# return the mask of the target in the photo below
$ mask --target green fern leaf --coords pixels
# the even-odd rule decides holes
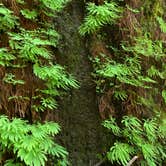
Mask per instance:
[[[150,119],[146,120],[145,121],[143,126],[149,140],[154,143],[156,141],[157,137],[157,132],[156,134],[157,128],[157,124],[155,120],[156,119],[148,120]]]
[[[129,162],[131,157],[130,156],[134,153],[134,149],[129,145],[124,143],[117,142],[113,144],[115,145],[111,147],[109,152],[107,154],[108,160],[112,161],[113,162],[117,161],[118,164],[123,164],[121,165],[126,166],[128,162]]]
[[[166,90],[163,90],[162,92],[162,96],[164,100],[165,104],[166,102]]]
[[[166,33],[166,24],[162,17],[158,17],[156,18],[159,23],[160,27],[160,28],[162,31],[162,32]]]
[[[141,121],[137,118],[135,117],[124,116],[122,122],[125,126],[127,128],[130,130],[133,130],[142,131]]]
[[[102,124],[103,126],[109,129],[111,129],[111,131],[112,131],[114,135],[120,136],[121,132],[121,130],[117,124],[115,120],[116,119],[112,117],[111,116],[109,120],[105,120]]]
[[[0,30],[2,30],[6,31],[6,30],[14,28],[15,25],[18,25],[17,18],[18,17],[14,16],[12,11],[5,7],[1,4],[0,5]]]
[[[33,19],[34,20],[37,16],[37,12],[34,10],[30,11],[29,9],[24,9],[20,11],[23,16],[28,19]]]
[[[44,6],[54,11],[60,11],[64,6],[68,1],[69,3],[69,0],[40,0],[41,4],[42,2]]]
[[[114,91],[114,97],[119,100],[123,100],[122,101],[126,100],[128,96],[127,97],[126,91],[121,90],[117,91],[118,90]]]
[[[120,13],[122,12],[121,8],[114,2],[110,2],[110,3],[105,2],[103,5],[97,6],[93,3],[89,3],[87,8],[88,12],[87,17],[86,17],[84,22],[80,27],[79,31],[81,35],[89,34],[94,32],[98,30],[103,26],[107,24],[111,24],[115,23],[115,19],[116,20],[120,17]]]

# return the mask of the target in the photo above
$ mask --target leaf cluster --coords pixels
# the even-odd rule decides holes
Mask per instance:
[[[65,68],[57,64],[53,55],[52,48],[56,48],[59,40],[60,36],[51,22],[53,17],[58,12],[67,4],[68,0],[32,0],[32,2],[21,0],[17,0],[13,2],[16,6],[8,7],[2,3],[0,6],[0,31],[4,34],[2,34],[6,43],[2,43],[0,50],[0,70],[4,71],[1,83],[1,90],[9,89],[10,93],[3,94],[2,98],[7,99],[7,101],[2,101],[1,105],[6,108],[3,112],[6,111],[5,114],[16,115],[16,111],[18,116],[25,116],[24,119],[28,119],[33,117],[28,117],[29,113],[37,116],[37,112],[43,112],[49,110],[55,110],[57,107],[57,98],[62,90],[68,90],[71,88],[79,88],[78,83],[72,75],[68,74],[65,70]],[[44,124],[38,123],[33,123],[35,119],[31,119],[32,123],[30,125],[27,121],[15,118],[10,120],[5,116],[0,116],[0,154],[1,160],[5,166],[18,166],[26,165],[33,166],[42,166],[47,165],[48,159],[52,160],[59,165],[64,166],[68,165],[66,157],[68,154],[64,148],[56,143],[53,138],[55,136],[59,133],[60,129],[59,125],[57,123],[49,122],[45,122]],[[24,106],[27,101],[31,103],[28,108]],[[15,7],[20,10],[17,11],[18,17],[15,16]],[[21,112],[25,115],[20,114],[19,110],[15,111],[16,108],[21,108]],[[10,154],[7,158],[5,157],[9,152]],[[10,106],[12,102],[14,106]],[[4,104],[8,104],[5,107]]]
[[[0,30],[5,31],[5,30],[9,30],[15,27],[15,25],[16,25],[18,24],[17,19],[19,19],[15,16],[14,16],[12,11],[7,8],[2,4],[0,4]]]
[[[138,164],[142,166],[143,165],[153,166],[162,165],[163,162],[166,158],[166,151],[165,146],[166,133],[163,129],[165,123],[160,121],[156,118],[140,120],[138,118],[131,116],[124,116],[122,120],[121,119],[121,124],[118,125],[115,118],[111,117],[103,122],[103,126],[110,130],[115,136],[120,138],[120,141],[116,141],[114,144],[107,153],[107,157],[111,162],[121,164],[125,166],[126,166],[129,161],[135,156],[138,156],[139,158]]]
[[[0,116],[0,139],[1,149],[3,149],[1,152],[1,157],[7,151],[11,151],[16,158],[13,160],[14,159],[7,160],[5,166],[7,166],[11,164],[9,163],[16,164],[17,162],[24,163],[30,166],[44,166],[47,160],[47,156],[49,155],[51,156],[55,156],[60,159],[65,159],[68,153],[66,151],[63,147],[57,144],[53,141],[53,136],[57,135],[58,134],[60,130],[60,126],[56,123],[52,122],[47,122],[43,124],[38,123],[36,124],[31,125],[29,124],[25,121],[17,118],[12,118],[14,119],[10,120],[5,116]]]
[[[109,24],[113,24],[119,18],[122,11],[122,9],[118,6],[116,2],[110,1],[112,2],[106,2],[106,0],[104,4],[99,6],[95,5],[95,3],[89,3],[87,7],[87,15],[85,19],[83,24],[80,27],[79,31],[81,35],[83,35],[93,33],[95,32],[105,25]]]

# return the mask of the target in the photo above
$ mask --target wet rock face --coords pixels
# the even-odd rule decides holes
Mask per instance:
[[[100,154],[102,150],[103,129],[101,125],[101,120],[98,112],[96,96],[95,91],[95,86],[93,82],[91,77],[92,67],[89,60],[88,55],[89,57],[88,49],[86,45],[87,41],[80,36],[78,32],[78,28],[82,22],[84,13],[84,2],[80,0],[74,0],[70,2],[63,12],[56,17],[56,24],[57,28],[62,37],[58,51],[58,62],[67,67],[68,71],[74,75],[80,84],[80,88],[77,90],[73,90],[67,93],[69,94],[63,98],[60,105],[59,119],[62,127],[62,131],[59,139],[62,145],[66,147],[70,154],[69,156],[72,166],[94,166],[100,160],[96,157],[99,152]]]

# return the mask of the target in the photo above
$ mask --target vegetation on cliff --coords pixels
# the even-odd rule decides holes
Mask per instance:
[[[128,0],[110,1],[108,0],[103,2],[101,1],[88,3],[87,8],[87,14],[82,25],[80,27],[80,35],[88,35],[92,37],[92,43],[91,58],[94,68],[93,76],[96,83],[96,88],[99,98],[99,110],[102,118],[106,119],[111,115],[110,120],[104,121],[104,126],[112,131],[112,133],[116,136],[114,144],[106,154],[107,159],[114,163],[125,165],[129,164],[133,157],[137,155],[136,163],[139,165],[144,165],[155,166],[165,164],[166,156],[165,132],[164,128],[165,124],[165,92],[165,80],[166,76],[165,63],[165,48],[166,26],[164,9],[166,9],[166,5],[164,1],[158,0],[151,1],[147,0],[133,1]],[[118,122],[116,123],[116,117]]]
[[[165,112],[166,100],[166,55],[165,51],[166,29],[165,13],[166,7],[166,3],[162,0],[95,0],[88,1],[84,0],[85,16],[81,25],[76,31],[79,32],[81,40],[89,40],[89,53],[90,61],[93,67],[92,77],[96,87],[96,92],[98,99],[98,104],[99,112],[103,121],[102,125],[110,131],[111,136],[114,136],[115,140],[114,144],[101,154],[102,162],[107,162],[122,165],[129,165],[133,164],[144,166],[154,166],[166,164],[166,132],[165,128],[166,122]],[[73,88],[79,88],[79,84],[73,76],[67,72],[65,67],[57,63],[57,51],[53,51],[59,47],[58,42],[61,36],[55,29],[53,22],[59,12],[61,12],[67,4],[73,2],[68,0],[0,0],[0,82],[0,115],[0,164],[5,166],[20,165],[38,166],[51,165],[64,166],[69,165],[67,158],[68,153],[66,149],[55,142],[55,136],[60,132],[60,126],[54,122],[47,122],[47,116],[52,111],[57,110],[59,98],[63,96],[65,92]]]

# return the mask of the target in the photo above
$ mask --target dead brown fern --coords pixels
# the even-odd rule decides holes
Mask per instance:
[[[28,119],[34,120],[40,119],[40,115],[35,112],[32,108],[32,105],[39,104],[41,104],[36,100],[32,100],[32,96],[38,95],[36,91],[34,90],[44,88],[43,82],[33,75],[32,67],[32,63],[22,68],[18,68],[10,69],[12,68],[5,69],[4,67],[0,67],[0,99],[1,97],[0,104],[0,112],[5,114],[9,116],[10,118],[15,117],[20,117]],[[26,1],[26,5],[21,5],[16,2],[16,0],[2,0],[2,3],[8,8],[13,11],[14,15],[15,15],[19,18],[20,26],[25,29],[28,30],[33,30],[38,28],[39,27],[38,23],[31,20],[26,19],[20,14],[20,10],[26,8],[31,9],[37,4],[33,4],[31,0]],[[22,80],[26,83],[22,85],[14,85],[6,83],[3,80],[5,76],[8,73],[12,73],[15,75],[16,79]],[[4,33],[0,36],[1,41],[0,46],[8,48],[9,50],[11,49],[9,45],[9,40],[8,36]],[[19,64],[19,58],[17,61],[17,59],[12,63],[15,65]],[[41,19],[47,19],[43,15]],[[46,110],[45,115],[46,116],[47,112]],[[12,99],[10,98],[13,97]],[[28,98],[23,98],[26,97]]]

